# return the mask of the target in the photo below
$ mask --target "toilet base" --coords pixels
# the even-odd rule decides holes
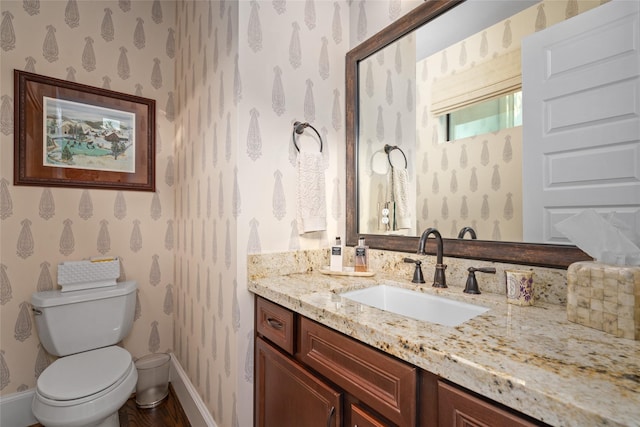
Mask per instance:
[[[120,427],[119,418],[119,413],[117,412],[110,416],[101,423],[96,426],[97,427]]]
[[[93,424],[90,426],[95,427],[120,427],[119,417],[119,413],[117,412],[109,416],[104,420],[98,424]],[[45,427],[48,427],[52,425],[50,424],[41,424]]]

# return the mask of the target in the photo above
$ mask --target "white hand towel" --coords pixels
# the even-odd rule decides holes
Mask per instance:
[[[395,229],[411,229],[411,211],[409,208],[409,183],[408,172],[406,168],[402,168],[390,167],[390,180],[389,187],[391,191],[391,199],[395,204]]]
[[[323,157],[321,152],[303,152],[298,152],[297,159],[297,218],[299,235],[310,232],[326,230],[326,207],[325,184],[323,161]]]

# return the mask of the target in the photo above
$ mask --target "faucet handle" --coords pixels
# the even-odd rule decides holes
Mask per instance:
[[[415,263],[416,267],[415,266],[414,274],[412,279],[412,283],[418,283],[420,284],[425,283],[424,277],[422,272],[421,267],[422,262],[420,260],[416,260],[409,258],[404,258],[404,262],[407,263]]]
[[[496,274],[496,269],[492,267],[488,267],[480,268],[471,267],[467,269],[469,273],[467,280],[465,288],[463,292],[471,294],[479,294],[481,293],[479,289],[477,280],[475,276],[475,272],[480,272]]]

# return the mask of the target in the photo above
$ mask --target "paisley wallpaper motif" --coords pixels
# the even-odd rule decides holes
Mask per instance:
[[[173,126],[166,117],[164,109],[173,85],[174,61],[167,53],[168,35],[172,33],[175,10],[174,2],[75,1],[21,1],[3,0],[1,4],[0,151],[0,229],[1,233],[0,296],[1,337],[0,344],[0,394],[5,395],[35,387],[36,378],[53,360],[40,345],[30,307],[31,293],[57,288],[57,266],[60,262],[94,256],[119,256],[121,260],[121,280],[137,280],[138,288],[134,328],[123,344],[136,358],[152,352],[173,350],[173,250],[164,245],[166,222],[173,218],[173,192],[163,178],[173,150]],[[13,68],[156,99],[157,136],[156,163],[158,172],[156,193],[13,186],[13,107]]]

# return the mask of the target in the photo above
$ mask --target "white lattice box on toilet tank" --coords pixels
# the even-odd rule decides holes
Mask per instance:
[[[640,340],[640,267],[633,267],[610,265],[597,262],[578,262],[569,266],[567,273],[568,290],[567,309],[568,320],[624,338]]]
[[[62,292],[110,286],[116,285],[116,280],[120,275],[120,268],[119,259],[117,258],[93,258],[89,260],[63,262],[58,265],[58,283],[62,288]]]

